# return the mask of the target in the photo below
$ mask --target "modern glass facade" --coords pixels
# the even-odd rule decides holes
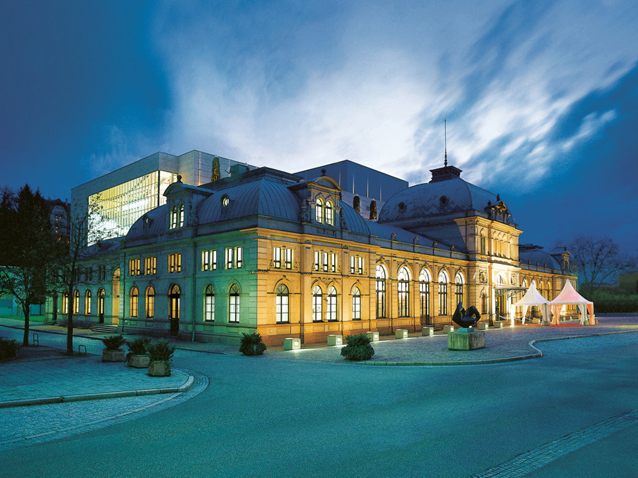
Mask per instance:
[[[91,213],[91,226],[99,224],[99,230],[100,238],[117,237],[125,235],[136,220],[151,210],[166,203],[166,199],[163,194],[167,187],[177,180],[177,174],[164,171],[155,171],[122,183],[118,185],[89,196],[88,202]],[[94,230],[98,228],[90,227],[88,241],[89,245],[96,242],[96,236]]]

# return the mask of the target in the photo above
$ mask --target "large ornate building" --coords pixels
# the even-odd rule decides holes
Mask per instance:
[[[258,331],[267,344],[282,344],[285,337],[300,337],[304,343],[324,342],[328,334],[350,334],[373,330],[390,333],[396,328],[420,329],[423,324],[438,326],[449,323],[457,303],[476,306],[491,319],[510,312],[512,299],[534,280],[542,294],[552,300],[567,280],[575,281],[567,250],[551,254],[536,246],[519,246],[519,230],[502,198],[461,179],[461,170],[447,165],[432,171],[432,181],[411,187],[394,177],[392,197],[381,198],[343,182],[324,171],[313,177],[308,171],[298,174],[233,164],[228,177],[197,186],[185,183],[180,176],[164,190],[165,204],[144,213],[130,228],[125,237],[93,244],[91,259],[84,264],[85,274],[73,298],[63,297],[62,308],[72,306],[78,314],[121,326],[127,331],[155,335],[175,335],[193,340],[238,343],[242,333]],[[364,169],[368,184],[384,184],[384,173],[355,164],[358,177]]]

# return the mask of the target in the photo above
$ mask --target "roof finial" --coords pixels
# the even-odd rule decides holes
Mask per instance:
[[[447,144],[446,137],[446,119],[444,119],[445,138],[445,159],[444,166],[447,167],[447,147],[446,142]]]

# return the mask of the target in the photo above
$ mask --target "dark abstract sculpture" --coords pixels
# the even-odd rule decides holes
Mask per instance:
[[[480,319],[480,314],[477,308],[474,306],[469,307],[467,310],[463,309],[462,303],[459,303],[453,316],[452,320],[461,327],[468,328],[476,325]]]

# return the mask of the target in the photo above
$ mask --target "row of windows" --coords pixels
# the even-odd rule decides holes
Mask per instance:
[[[86,290],[84,298],[84,306],[85,304],[84,313],[86,315],[92,315],[92,294],[90,290]],[[97,312],[98,316],[104,316],[105,292],[101,287],[98,291],[98,308]],[[80,294],[79,290],[75,290],[73,294],[73,314],[79,314],[80,308]],[[62,313],[67,315],[69,304],[68,292],[64,290],[62,297]]]
[[[317,271],[322,270],[325,272],[336,272],[337,266],[337,255],[334,253],[323,252],[315,251],[314,256],[314,270]]]
[[[360,256],[350,256],[350,273],[353,274],[357,274],[362,275],[364,272],[364,258]]]
[[[281,269],[283,263],[283,268],[288,269],[292,269],[293,261],[293,250],[290,248],[275,247],[273,250],[273,268]],[[281,261],[283,256],[283,262]]]
[[[155,275],[157,272],[157,259],[154,255],[150,257],[144,257],[144,270],[141,269],[141,259],[129,259],[129,276],[150,275]],[[170,258],[169,263],[170,265]]]
[[[228,248],[225,249],[225,269],[242,268],[243,266],[243,247],[239,246],[238,247]],[[203,250],[201,254],[201,271],[217,270],[218,266],[217,259],[217,251],[213,249],[209,250]]]

